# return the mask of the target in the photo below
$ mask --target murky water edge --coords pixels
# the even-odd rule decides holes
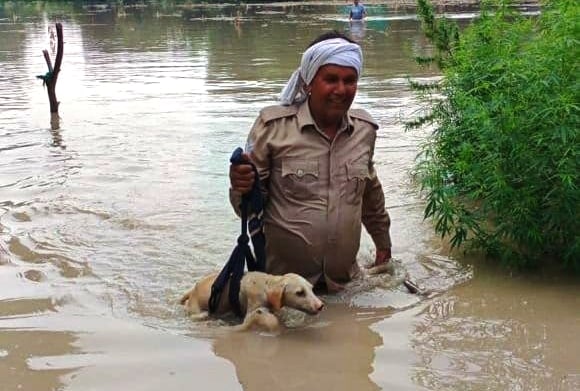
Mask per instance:
[[[510,277],[501,271],[453,258],[422,218],[423,206],[409,174],[422,134],[404,132],[400,121],[419,107],[406,86],[406,75],[432,80],[438,75],[416,67],[410,58],[425,44],[412,15],[375,13],[365,25],[348,25],[340,8],[250,8],[237,25],[232,13],[201,14],[177,9],[127,9],[122,13],[109,10],[4,8],[0,11],[0,252],[0,390],[175,390],[193,387],[215,390],[300,390],[304,389],[361,390],[570,390],[580,388],[580,343],[576,336],[580,323],[578,282],[557,277]],[[271,103],[294,68],[303,47],[322,30],[333,28],[344,30],[360,42],[365,52],[365,69],[355,104],[369,110],[381,125],[375,156],[392,220],[393,253],[400,261],[400,269],[434,294],[422,299],[388,279],[355,283],[344,295],[328,297],[329,310],[278,336],[226,332],[222,322],[192,323],[175,302],[197,277],[221,266],[229,255],[240,226],[227,201],[227,161],[232,149],[242,144],[259,108]],[[46,72],[41,50],[51,46],[49,26],[57,17],[65,28],[65,57],[56,92],[61,105],[60,129],[51,129],[46,93],[34,76]],[[366,235],[358,258],[362,264],[372,259],[372,244]]]

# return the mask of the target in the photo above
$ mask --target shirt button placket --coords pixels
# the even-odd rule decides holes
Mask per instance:
[[[338,218],[339,206],[339,188],[340,184],[337,177],[337,165],[335,159],[336,153],[332,150],[336,148],[337,141],[336,138],[332,144],[331,144],[329,152],[329,187],[328,210],[328,216],[327,216],[329,224],[328,233],[328,243],[330,248],[336,243],[337,239]]]

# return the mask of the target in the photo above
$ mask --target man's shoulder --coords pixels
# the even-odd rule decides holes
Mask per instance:
[[[374,127],[376,131],[379,127],[378,123],[374,119],[371,115],[370,113],[363,109],[350,109],[349,112],[349,116],[352,118],[356,119],[361,120],[370,124]]]
[[[262,120],[266,123],[279,119],[296,115],[298,111],[298,107],[295,105],[286,106],[278,105],[271,105],[273,106],[268,106],[264,108],[260,111],[260,116]]]

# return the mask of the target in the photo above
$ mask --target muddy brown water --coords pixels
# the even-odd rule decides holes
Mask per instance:
[[[62,4],[1,2],[0,7],[0,359],[0,390],[311,390],[577,390],[580,386],[580,291],[577,281],[556,277],[509,276],[506,272],[478,265],[473,259],[454,259],[422,218],[423,205],[409,175],[423,132],[405,133],[400,120],[419,109],[405,82],[406,75],[429,80],[439,77],[432,71],[417,68],[410,58],[425,46],[414,15],[389,13],[376,4],[366,24],[349,25],[341,6],[165,7],[84,7]],[[381,124],[375,157],[392,219],[393,253],[399,261],[397,274],[407,273],[433,295],[416,297],[388,278],[355,282],[347,293],[325,298],[329,308],[318,317],[301,319],[279,336],[228,332],[224,321],[191,322],[175,301],[200,275],[219,268],[229,256],[240,226],[227,201],[227,161],[232,149],[242,144],[259,108],[273,103],[308,41],[330,27],[346,31],[362,44],[366,58],[355,106],[367,108]],[[51,125],[46,92],[35,76],[47,72],[41,49],[53,50],[49,28],[56,19],[64,23],[65,56],[57,87],[61,119]],[[359,257],[361,264],[372,260],[372,243],[365,234]],[[474,14],[451,14],[455,19],[467,21]]]

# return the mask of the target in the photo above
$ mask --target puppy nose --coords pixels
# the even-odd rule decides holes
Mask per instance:
[[[324,303],[321,302],[317,308],[315,309],[319,312],[321,312],[324,308],[325,307]]]

